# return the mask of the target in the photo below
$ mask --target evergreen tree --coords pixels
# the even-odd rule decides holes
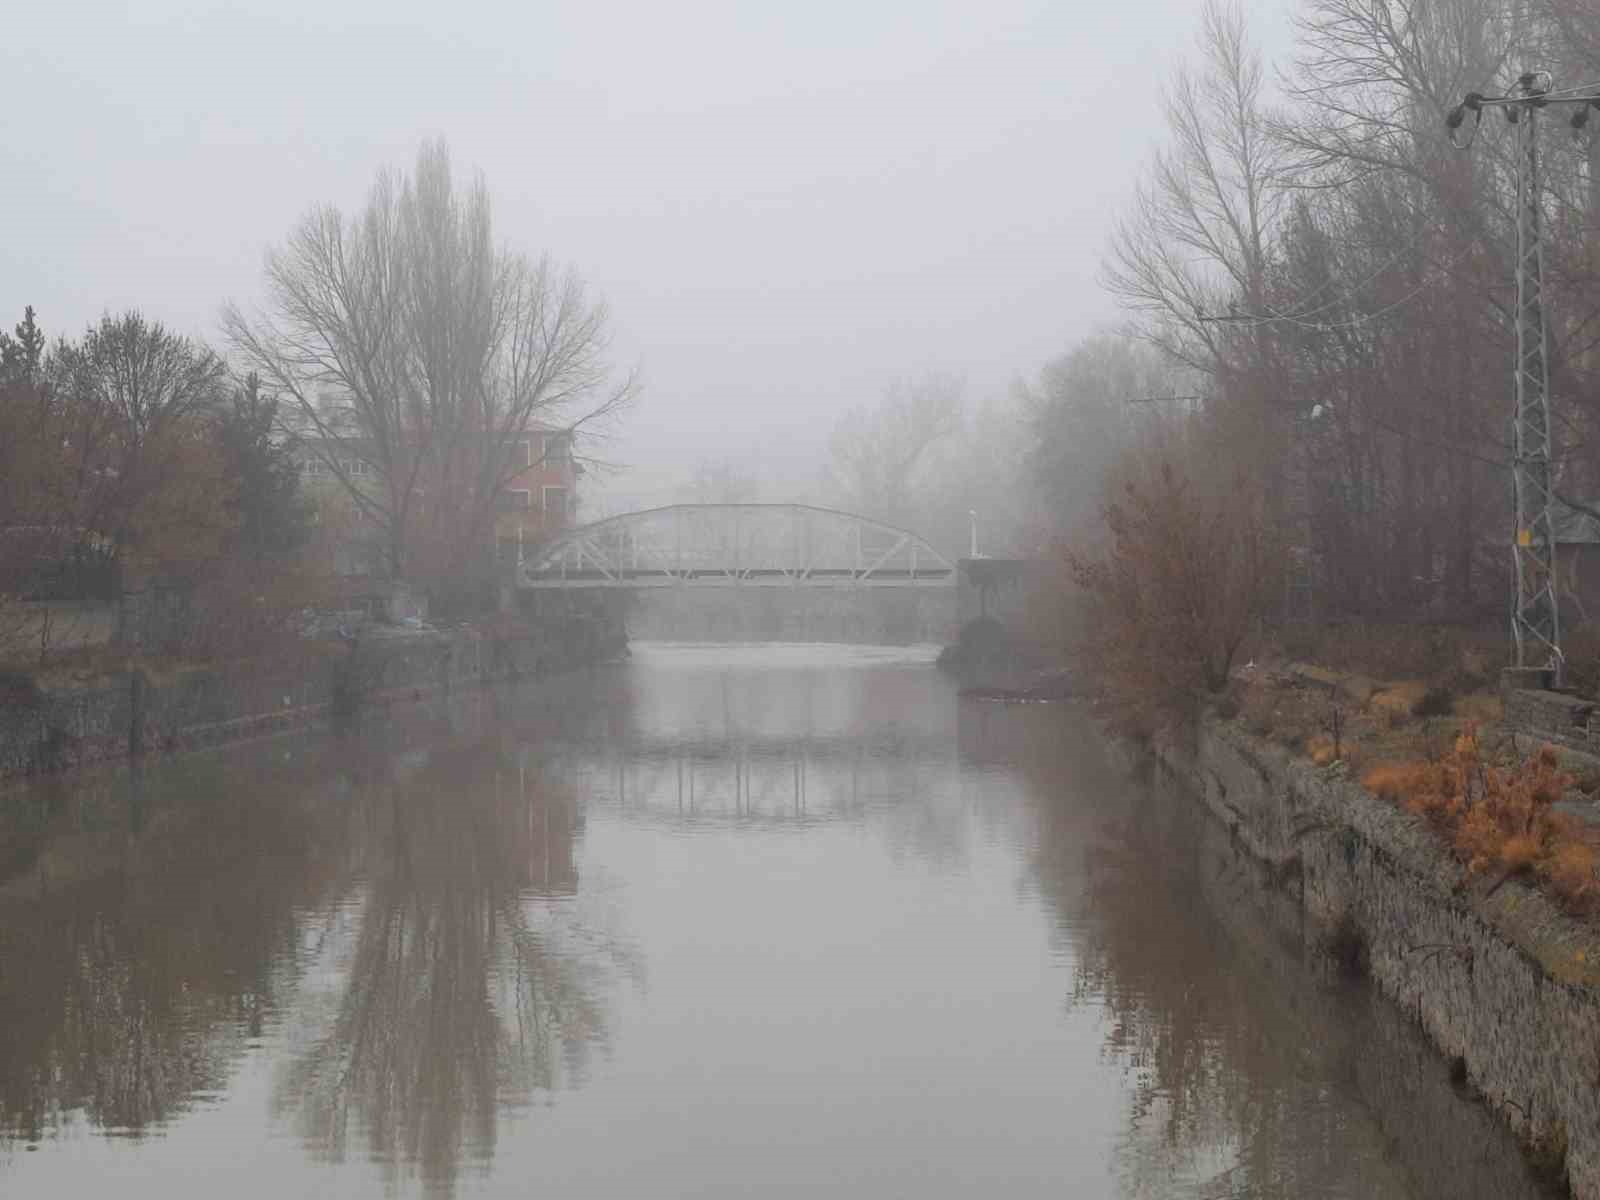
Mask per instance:
[[[36,323],[35,311],[31,305],[25,308],[23,321],[15,326],[14,336],[0,331],[0,387],[16,385],[31,387],[39,383],[45,348],[45,336]]]
[[[218,438],[226,464],[227,474],[237,487],[233,505],[237,522],[234,551],[256,560],[290,553],[304,545],[312,529],[312,505],[300,492],[300,470],[294,454],[295,439],[277,436],[278,398],[262,392],[258,376],[251,372],[236,391],[218,419]]]

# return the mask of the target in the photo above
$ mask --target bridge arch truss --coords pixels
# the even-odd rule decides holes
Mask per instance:
[[[805,587],[944,587],[956,584],[956,565],[915,533],[847,512],[803,504],[678,504],[621,515],[573,529],[546,544],[519,565],[519,586],[524,588]]]

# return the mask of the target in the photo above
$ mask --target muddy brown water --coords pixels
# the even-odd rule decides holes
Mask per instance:
[[[1006,706],[959,698],[922,652],[867,648],[639,646],[630,662],[539,685],[399,706],[344,734],[281,738],[0,793],[0,1195],[149,1197],[592,1196],[1514,1197],[1541,1193],[1514,1146],[1399,1014],[1316,952],[1295,906],[1164,783],[1129,775],[1074,706]]]

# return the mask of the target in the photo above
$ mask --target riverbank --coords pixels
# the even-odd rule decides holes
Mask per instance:
[[[1359,970],[1416,1022],[1451,1065],[1452,1074],[1515,1132],[1541,1164],[1566,1177],[1574,1197],[1600,1198],[1600,932],[1591,921],[1571,916],[1535,888],[1516,878],[1497,880],[1471,875],[1420,818],[1370,794],[1339,764],[1321,768],[1249,732],[1241,722],[1208,714],[1190,736],[1157,739],[1151,748],[1162,769],[1211,812],[1250,855],[1264,865],[1263,881],[1291,896],[1310,919],[1306,934],[1354,970]]]
[[[44,671],[0,676],[0,780],[63,771],[124,758],[179,751],[270,733],[315,727],[377,705],[510,680],[536,678],[601,661],[625,651],[626,635],[618,606],[602,598],[594,603],[570,602],[562,610],[526,615],[490,626],[437,630],[376,627],[354,638],[305,640],[277,658],[194,664],[132,664],[105,672]]]

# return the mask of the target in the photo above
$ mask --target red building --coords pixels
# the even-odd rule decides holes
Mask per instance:
[[[578,478],[583,472],[572,451],[572,435],[566,431],[540,427],[516,445],[521,468],[510,480],[500,502],[495,528],[496,542],[501,562],[511,561],[576,523]]]

